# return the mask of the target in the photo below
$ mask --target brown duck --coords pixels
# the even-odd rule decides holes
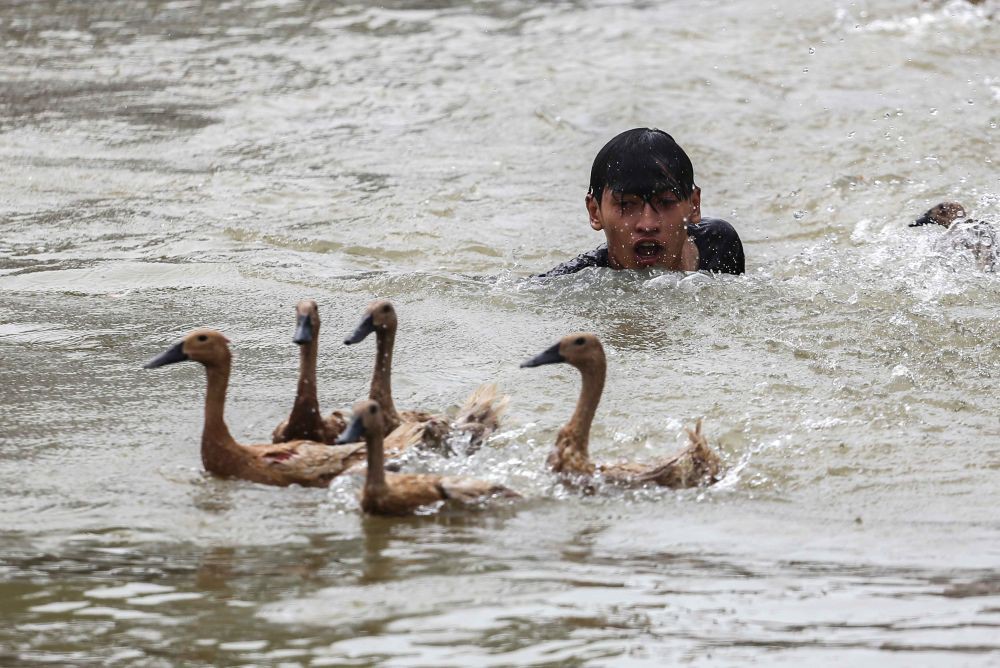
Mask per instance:
[[[317,303],[311,299],[303,299],[296,305],[296,327],[292,341],[299,346],[299,375],[295,400],[290,415],[273,431],[272,438],[274,443],[302,440],[333,444],[346,427],[346,421],[341,411],[335,411],[324,418],[320,412],[317,394],[317,362],[320,321]]]
[[[394,441],[394,430],[407,423],[417,423],[421,425],[420,442],[425,447],[445,452],[449,451],[446,441],[453,429],[460,433],[467,434],[470,441],[470,452],[476,448],[498,427],[500,418],[506,409],[509,399],[506,395],[500,396],[495,385],[485,384],[473,392],[459,411],[458,416],[452,423],[444,416],[422,411],[397,411],[392,397],[391,380],[393,350],[398,323],[396,312],[391,302],[377,299],[368,306],[360,323],[352,334],[343,341],[348,345],[359,343],[374,332],[376,336],[376,356],[368,399],[378,402],[384,421],[388,440]]]
[[[501,485],[484,481],[451,476],[443,476],[428,474],[399,474],[386,472],[383,448],[383,437],[386,419],[378,403],[372,400],[364,400],[356,403],[353,408],[353,417],[340,441],[347,443],[363,438],[366,444],[367,456],[367,470],[361,498],[361,509],[367,513],[381,515],[403,515],[412,513],[420,508],[442,502],[455,502],[465,504],[477,503],[492,497],[516,498],[520,495]]]
[[[207,388],[201,448],[202,461],[206,470],[217,475],[242,479],[264,484],[283,486],[294,484],[313,487],[323,487],[351,466],[365,460],[364,444],[341,445],[333,446],[305,440],[297,440],[279,444],[246,445],[238,443],[231,435],[224,419],[224,408],[231,367],[231,355],[227,338],[219,332],[211,329],[196,329],[181,341],[146,364],[144,368],[153,368],[189,360],[201,363],[206,368]]]
[[[927,225],[940,225],[947,230],[935,245],[940,252],[954,251],[970,253],[976,265],[981,271],[992,272],[1000,270],[1000,235],[996,229],[985,221],[968,218],[964,207],[956,202],[942,202],[931,208],[908,226],[915,227]]]
[[[721,466],[719,457],[709,446],[701,431],[700,419],[694,431],[688,430],[690,444],[681,452],[671,457],[646,464],[629,463],[594,464],[589,457],[589,433],[606,380],[606,357],[600,342],[595,335],[588,333],[575,333],[563,337],[558,343],[523,363],[522,368],[557,363],[568,363],[580,371],[583,384],[575,410],[569,422],[559,430],[555,445],[547,459],[548,466],[554,472],[572,477],[588,477],[597,473],[610,482],[626,485],[650,483],[673,488],[691,487],[716,482]]]

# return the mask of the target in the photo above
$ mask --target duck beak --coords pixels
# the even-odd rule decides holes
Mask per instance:
[[[360,442],[364,439],[365,433],[365,428],[361,416],[359,415],[354,417],[345,430],[336,440],[336,444],[344,444]]]
[[[297,318],[297,326],[293,338],[293,342],[299,345],[312,342],[313,340],[313,331],[311,319],[310,315],[299,315]]]
[[[160,367],[166,365],[189,360],[188,355],[183,352],[183,341],[160,354],[144,365],[144,368],[148,369]]]
[[[566,362],[566,360],[559,351],[560,345],[561,344],[557,343],[552,346],[541,353],[521,363],[521,368],[542,366],[541,365]]]
[[[911,227],[915,227],[922,226],[936,223],[930,216],[928,212],[907,226]]]
[[[365,316],[352,334],[344,339],[344,344],[349,345],[358,343],[366,338],[370,334],[375,331],[373,316],[370,313]]]

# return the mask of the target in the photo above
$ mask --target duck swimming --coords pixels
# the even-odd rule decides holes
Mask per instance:
[[[522,368],[557,363],[569,363],[580,371],[583,383],[574,413],[568,423],[561,428],[547,462],[552,471],[564,475],[589,477],[597,473],[609,482],[625,485],[637,485],[648,483],[674,488],[691,487],[716,482],[721,466],[720,458],[709,446],[701,431],[701,420],[697,424],[695,430],[688,430],[690,445],[677,455],[646,464],[629,463],[594,464],[589,457],[589,433],[602,393],[606,376],[606,357],[599,339],[591,333],[574,333],[564,337],[556,344],[521,364]]]
[[[406,423],[418,423],[422,425],[421,442],[424,447],[440,451],[447,451],[446,440],[453,430],[468,435],[470,443],[468,453],[479,447],[488,435],[497,429],[500,418],[506,409],[510,397],[499,395],[495,385],[486,384],[476,389],[466,401],[452,425],[446,417],[422,411],[397,411],[392,398],[391,381],[392,359],[398,320],[394,306],[388,300],[376,300],[368,306],[361,321],[353,333],[344,340],[345,345],[357,344],[374,332],[376,336],[376,358],[370,388],[369,399],[378,402],[389,440],[394,440],[394,430]]]
[[[321,416],[317,395],[316,379],[318,344],[320,325],[317,303],[311,299],[303,299],[296,305],[296,327],[293,340],[300,348],[299,376],[295,400],[290,415],[276,427],[272,435],[273,443],[280,443],[295,440],[305,440],[333,444],[346,427],[346,421],[341,411],[334,411],[325,418]]]
[[[206,368],[207,388],[201,447],[202,462],[206,470],[220,476],[237,478],[268,485],[285,486],[296,484],[311,487],[323,487],[350,467],[364,460],[365,452],[363,444],[339,445],[333,446],[306,440],[296,440],[279,444],[246,445],[236,442],[229,431],[224,418],[224,407],[231,367],[231,353],[228,345],[229,341],[222,333],[211,329],[196,329],[183,338],[181,342],[162,353],[146,364],[144,368],[154,368],[189,360],[198,362]]]
[[[968,218],[964,207],[956,202],[942,202],[931,208],[908,227],[917,227],[932,224],[943,226],[947,230],[935,245],[939,252],[969,252],[980,270],[987,272],[994,272],[1000,270],[1000,235],[995,228],[985,221]]]
[[[521,495],[501,485],[484,481],[451,476],[442,476],[427,474],[406,474],[386,473],[383,449],[383,437],[386,421],[384,414],[378,403],[372,400],[364,400],[356,403],[353,408],[353,418],[339,441],[346,443],[363,438],[366,444],[367,456],[366,478],[361,497],[361,508],[365,513],[381,515],[402,515],[411,513],[422,507],[441,502],[475,503],[491,497],[517,498]]]

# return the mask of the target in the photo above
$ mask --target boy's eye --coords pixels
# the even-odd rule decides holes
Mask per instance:
[[[656,199],[658,206],[669,207],[673,206],[679,203],[679,201],[676,197],[668,196],[667,197],[663,197]]]
[[[618,206],[623,212],[630,211],[637,209],[641,205],[641,200],[637,198],[633,198],[623,198],[618,201]]]

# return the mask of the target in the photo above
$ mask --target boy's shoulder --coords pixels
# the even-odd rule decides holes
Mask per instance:
[[[688,235],[694,240],[699,252],[699,270],[716,273],[739,274],[745,273],[745,257],[742,242],[734,227],[723,219],[703,217],[701,222],[687,227]]]
[[[581,254],[572,259],[560,264],[546,272],[540,274],[536,274],[533,278],[546,278],[555,276],[575,273],[589,267],[605,267],[609,266],[607,244],[605,243],[593,250]]]

